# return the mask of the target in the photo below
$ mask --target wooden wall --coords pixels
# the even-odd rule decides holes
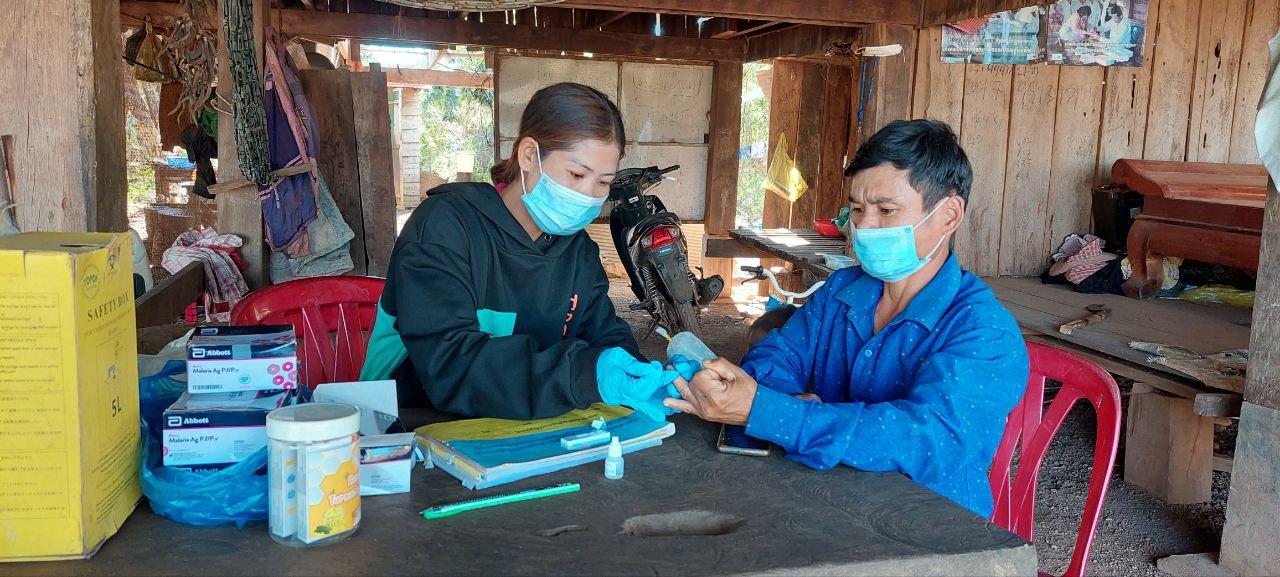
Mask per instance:
[[[24,231],[124,231],[127,227],[125,141],[119,6],[118,0],[66,0],[58,2],[35,0],[6,0],[0,3],[0,54],[0,134],[14,135],[13,163],[17,225]]]
[[[1267,42],[1280,26],[1280,0],[1151,0],[1143,68],[1030,65],[940,64],[941,27],[922,29],[918,37],[910,116],[932,118],[948,122],[959,135],[976,173],[965,227],[956,237],[961,264],[981,275],[1037,275],[1045,268],[1048,256],[1068,233],[1090,231],[1090,187],[1110,181],[1110,166],[1119,158],[1245,163],[1259,163],[1253,136],[1254,117],[1269,63]]]

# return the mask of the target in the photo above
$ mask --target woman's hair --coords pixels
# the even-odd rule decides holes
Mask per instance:
[[[619,110],[607,96],[596,89],[578,83],[557,83],[538,90],[526,105],[522,115],[517,139],[510,158],[497,163],[490,171],[494,183],[511,183],[521,176],[516,147],[526,136],[537,141],[542,158],[553,151],[568,149],[585,140],[594,140],[616,144],[621,155],[625,152],[625,133]]]
[[[1077,10],[1077,14],[1084,16],[1090,16],[1092,11],[1089,6],[1082,6]]]
[[[1117,4],[1112,3],[1108,5],[1106,12],[1106,19],[1109,21],[1113,16],[1118,19],[1123,18],[1123,8]]]

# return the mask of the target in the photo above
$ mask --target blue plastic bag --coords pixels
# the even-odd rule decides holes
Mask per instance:
[[[195,472],[185,469],[162,466],[163,446],[160,438],[163,411],[181,396],[185,389],[186,361],[161,356],[144,358],[145,364],[139,379],[139,390],[143,447],[140,465],[141,488],[155,514],[180,523],[201,526],[213,526],[234,523],[242,528],[248,522],[266,520],[268,516],[268,494],[266,473],[267,451],[265,447],[238,464],[222,470],[210,472]],[[153,367],[162,360],[159,370]]]

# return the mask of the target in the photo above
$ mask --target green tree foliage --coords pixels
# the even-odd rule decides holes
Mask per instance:
[[[770,67],[764,63],[748,63],[743,66],[743,105],[741,118],[740,153],[736,215],[737,227],[760,227],[762,223],[765,190],[763,186],[766,172],[767,152],[769,137],[769,102],[757,80],[758,73]]]
[[[421,158],[423,170],[429,170],[447,179],[453,179],[455,152],[470,151],[475,154],[474,180],[490,182],[488,170],[494,161],[493,91],[486,89],[443,87],[425,88],[422,94]]]
[[[424,88],[421,97],[421,160],[423,171],[428,170],[451,181],[455,174],[454,165],[455,153],[461,151],[474,152],[474,180],[490,182],[489,169],[494,164],[494,98],[492,89],[441,87]],[[440,60],[436,68],[474,72],[485,72],[484,58],[467,58],[450,56]]]

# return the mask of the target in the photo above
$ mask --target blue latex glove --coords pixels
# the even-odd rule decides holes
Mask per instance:
[[[678,373],[685,381],[691,381],[696,373],[702,369],[701,363],[680,354],[674,354],[670,358],[671,369]],[[669,384],[667,387],[667,395],[672,398],[678,399],[682,398],[681,394],[674,384]]]
[[[598,359],[597,364],[598,389],[604,403],[611,405],[625,405],[654,420],[664,421],[667,416],[677,412],[663,405],[663,400],[667,398],[666,389],[679,375],[676,371],[663,369],[660,362],[642,363],[625,350],[615,347],[604,350]]]

